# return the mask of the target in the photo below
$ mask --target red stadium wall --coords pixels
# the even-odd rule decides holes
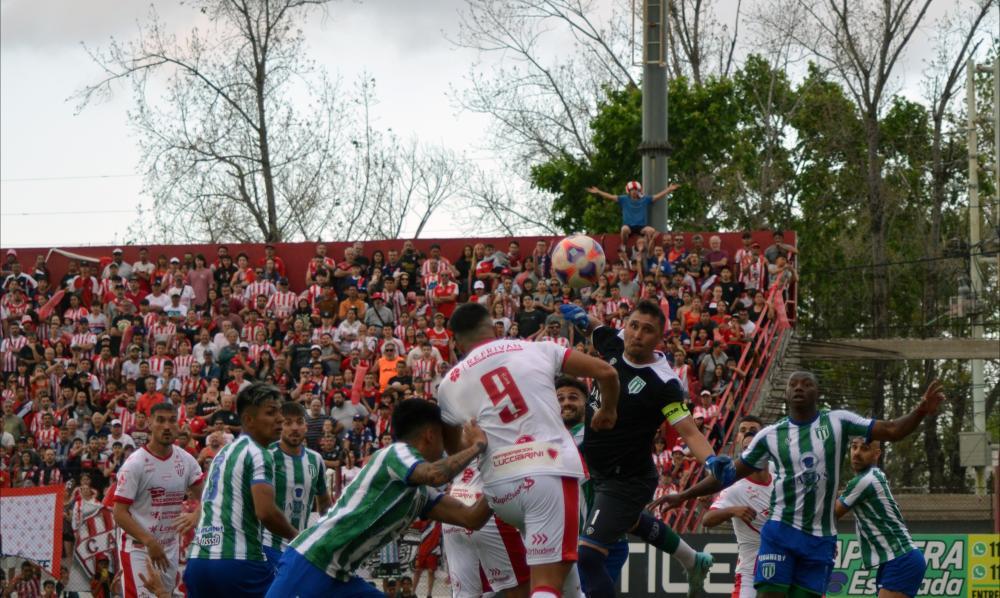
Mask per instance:
[[[285,262],[291,289],[297,291],[303,290],[307,263],[315,253],[316,242],[275,243],[276,252]],[[417,250],[426,253],[430,245],[437,243],[441,246],[443,256],[453,261],[461,256],[464,244],[491,243],[498,249],[506,251],[511,237],[481,237],[477,238],[422,239],[413,241]],[[182,258],[185,252],[202,253],[211,264],[216,258],[217,244],[193,244],[189,245],[148,245],[151,260],[155,262],[159,255]],[[246,252],[254,266],[264,255],[264,244],[224,243],[233,257],[242,252]],[[114,246],[92,246],[88,247],[62,247],[58,248],[68,252],[97,259],[110,258]],[[26,271],[30,272],[37,256],[50,254],[49,248],[13,248],[17,251],[18,259]],[[709,235],[719,234],[723,247],[732,255],[742,246],[741,233],[718,233],[702,232],[707,248]],[[57,253],[51,253],[47,265],[56,281],[66,272],[68,258]],[[520,242],[522,255],[531,254],[538,239],[551,243],[560,237],[525,237],[514,237]],[[365,242],[365,254],[370,255],[376,248],[386,251],[390,248],[401,249],[402,240]],[[610,259],[614,257],[619,241],[618,234],[606,234],[604,238],[604,248]],[[344,250],[350,242],[327,242],[328,255],[338,260],[342,259]],[[138,259],[138,245],[122,245],[124,261],[131,263]],[[772,243],[772,234],[768,231],[753,232],[753,239],[765,248]],[[785,232],[785,242],[794,246],[796,239],[795,233]],[[694,232],[684,233],[685,245],[689,249]],[[9,248],[3,247],[0,251],[4,256]],[[603,236],[596,235],[597,240],[601,240]]]

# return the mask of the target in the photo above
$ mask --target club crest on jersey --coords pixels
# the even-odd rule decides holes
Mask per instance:
[[[824,441],[830,436],[830,431],[828,427],[820,425],[815,429],[815,433],[819,440]]]
[[[179,477],[183,476],[185,468],[183,461],[179,460],[175,460],[174,465],[176,474]]]
[[[761,574],[764,579],[769,579],[773,577],[776,571],[776,567],[775,563],[771,562],[767,562],[760,565],[760,570]]]
[[[309,473],[311,477],[315,477],[318,473],[318,471],[317,466],[313,463],[309,463],[308,467]]]
[[[627,387],[630,395],[634,395],[639,393],[646,386],[646,382],[642,378],[638,377],[634,377],[629,383]]]

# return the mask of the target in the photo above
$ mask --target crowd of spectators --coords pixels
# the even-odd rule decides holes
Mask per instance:
[[[559,316],[558,304],[576,302],[610,326],[621,328],[633,303],[644,297],[658,302],[671,323],[663,336],[663,349],[679,373],[706,433],[718,440],[719,419],[729,408],[717,402],[726,387],[747,375],[736,364],[760,323],[774,316],[766,300],[768,287],[794,282],[794,249],[775,231],[773,244],[762,249],[747,232],[738,251],[726,252],[717,236],[662,234],[650,248],[642,237],[631,247],[619,247],[594,288],[572,289],[552,276],[547,240],[523,249],[515,239],[503,246],[467,244],[459,256],[443,256],[437,244],[419,252],[412,241],[368,252],[361,242],[348,246],[338,258],[318,243],[303,280],[289,281],[284,259],[268,244],[260,255],[232,254],[222,245],[215,254],[154,255],[145,247],[130,264],[116,248],[107,264],[71,259],[66,274],[54,280],[44,258],[22,265],[15,250],[7,250],[2,269],[0,368],[3,378],[0,442],[0,487],[66,484],[70,504],[84,492],[102,498],[124,460],[147,440],[149,408],[166,400],[180,407],[180,445],[206,467],[215,454],[241,432],[233,398],[251,380],[267,380],[307,408],[308,446],[323,454],[335,493],[352,480],[373,451],[391,441],[390,416],[397,401],[412,397],[433,398],[438,384],[457,356],[446,321],[460,302],[477,301],[492,310],[497,336],[554,342],[587,350],[587,339]],[[654,449],[666,475],[676,482],[683,475],[684,449],[665,435]]]

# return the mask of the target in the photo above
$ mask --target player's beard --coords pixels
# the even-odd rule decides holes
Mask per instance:
[[[287,445],[292,448],[299,448],[303,444],[304,440],[304,435],[300,434],[294,434],[286,435],[282,434],[281,440]]]

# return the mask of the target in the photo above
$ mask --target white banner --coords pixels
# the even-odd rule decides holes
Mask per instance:
[[[60,564],[62,548],[63,497],[64,487],[60,485],[25,488],[0,488],[0,556],[17,557],[33,561],[58,578],[60,571]]]

